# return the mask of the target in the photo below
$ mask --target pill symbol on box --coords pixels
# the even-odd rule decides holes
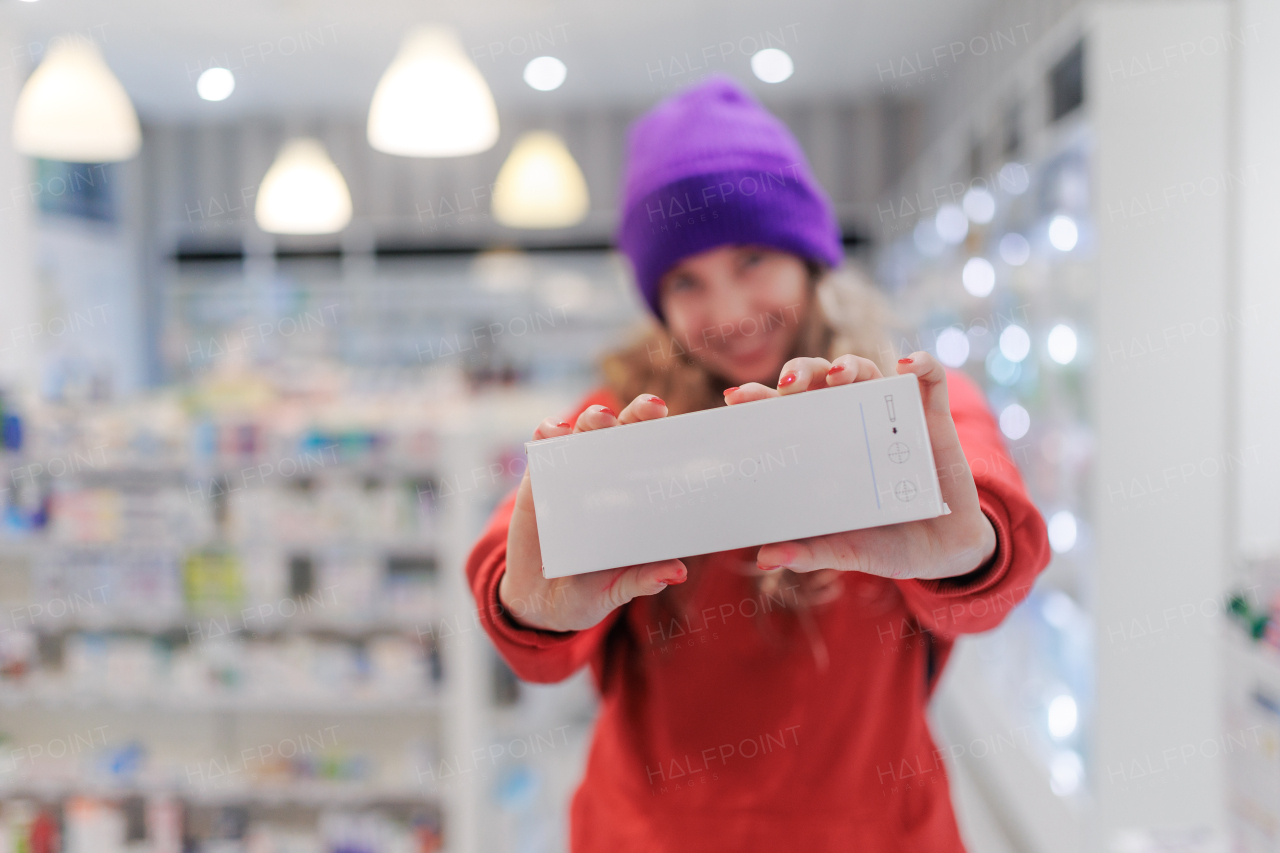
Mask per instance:
[[[901,442],[895,442],[888,448],[888,455],[891,461],[901,464],[906,462],[911,454],[908,446]]]
[[[886,395],[885,398],[889,420],[892,423],[896,421],[896,416],[893,398],[893,395]]]

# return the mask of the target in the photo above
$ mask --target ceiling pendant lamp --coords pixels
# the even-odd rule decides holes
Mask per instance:
[[[340,231],[350,222],[352,215],[352,202],[346,182],[321,143],[313,138],[297,138],[286,143],[262,180],[255,205],[255,220],[263,231],[279,234],[325,234]]]
[[[101,163],[127,160],[136,155],[141,146],[141,133],[138,118],[129,97],[92,42],[73,34],[54,39],[44,59],[27,80],[18,97],[13,118],[12,142],[17,151],[28,156],[68,162]]]
[[[477,68],[466,54],[455,32],[446,27],[421,27],[408,34],[399,52],[378,83],[370,107],[367,128],[368,143],[376,150],[401,156],[446,157],[469,155],[487,150],[496,143],[499,133],[498,114],[489,88]]]
[[[492,201],[492,212],[497,221],[509,227],[532,229],[561,228],[577,224],[585,218],[589,208],[588,188],[583,174],[562,140],[549,131],[532,131],[521,136],[497,176]]]

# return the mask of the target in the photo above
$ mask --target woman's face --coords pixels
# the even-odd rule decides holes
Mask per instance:
[[[659,281],[659,298],[669,332],[711,371],[738,385],[753,381],[774,386],[808,309],[809,289],[807,267],[799,257],[780,250],[749,246],[721,246],[684,259],[671,268]]]

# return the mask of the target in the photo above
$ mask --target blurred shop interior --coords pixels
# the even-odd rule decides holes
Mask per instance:
[[[460,565],[491,510],[519,481],[532,427],[598,384],[597,359],[649,320],[611,243],[627,124],[663,96],[717,71],[736,77],[791,126],[838,210],[847,254],[892,301],[902,354],[923,348],[978,380],[1049,530],[1054,559],[1028,598],[995,632],[962,640],[930,712],[971,851],[1280,849],[1280,605],[1280,466],[1275,455],[1277,276],[1275,225],[1280,9],[1263,2],[1137,4],[976,0],[862,4],[477,3],[432,9],[388,2],[168,3],[4,0],[0,7],[0,461],[0,852],[565,851],[568,798],[580,776],[596,704],[587,672],[555,687],[518,683],[479,629]],[[439,67],[454,81],[432,122],[408,120],[396,103]],[[1197,751],[1156,786],[1134,764],[1186,743]]]

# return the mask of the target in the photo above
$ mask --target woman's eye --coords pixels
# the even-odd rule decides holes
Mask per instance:
[[[741,263],[743,267],[750,267],[756,265],[764,259],[763,253],[757,252],[747,252],[742,257]]]

